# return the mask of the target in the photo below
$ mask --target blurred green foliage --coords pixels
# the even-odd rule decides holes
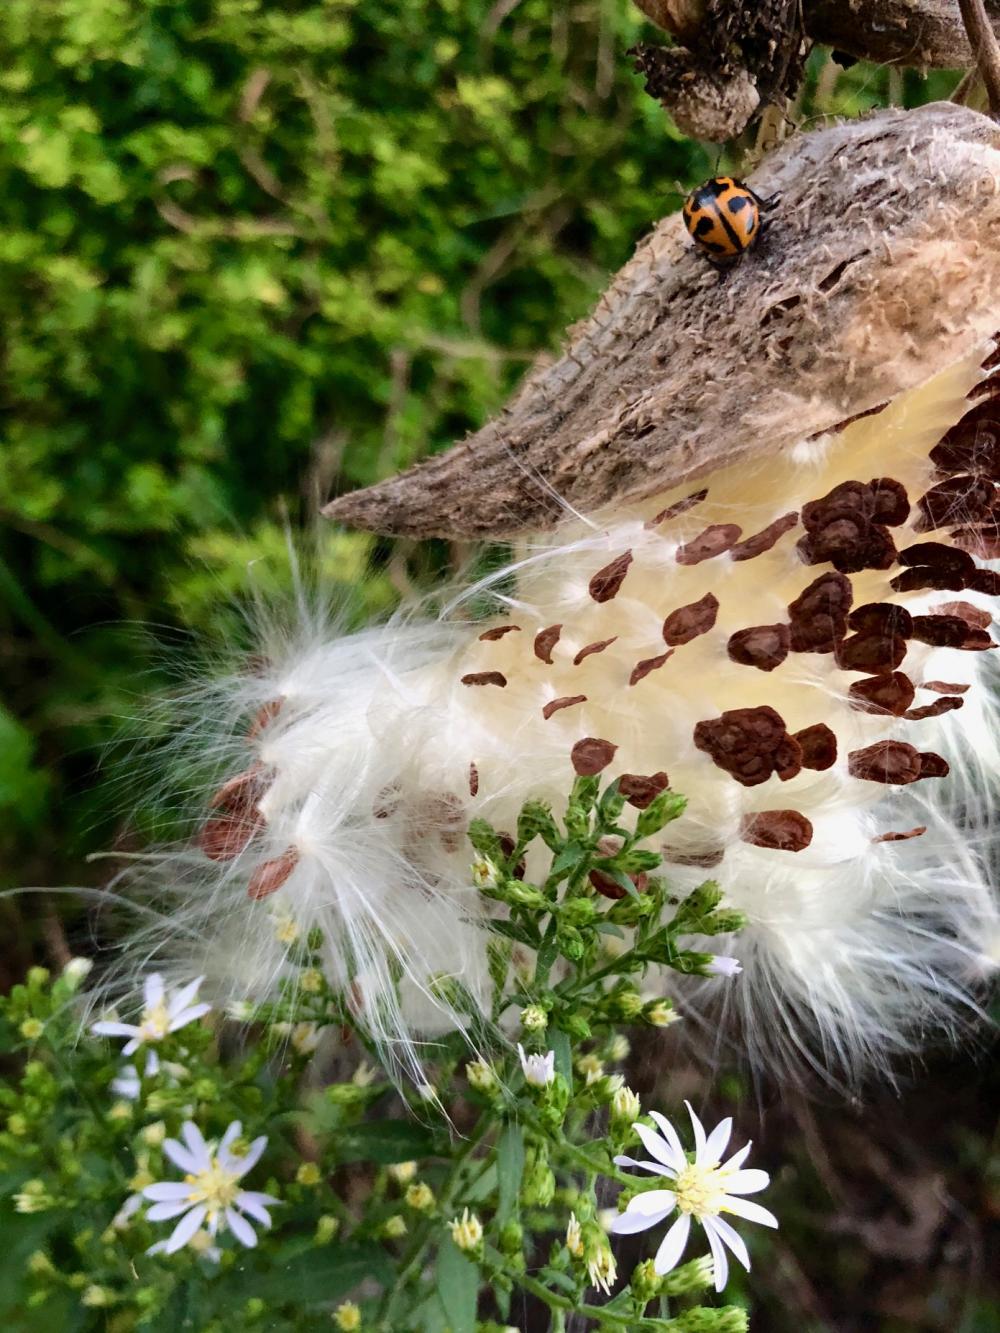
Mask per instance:
[[[93,779],[101,748],[163,673],[159,650],[228,627],[250,563],[268,586],[288,574],[283,524],[299,525],[329,493],[387,476],[483,422],[539,353],[550,352],[655,219],[677,204],[676,188],[710,172],[718,153],[681,138],[632,72],[623,52],[640,37],[660,40],[624,0],[157,0],[8,0],[0,10],[0,171],[0,291],[2,430],[0,450],[0,882],[77,880],[83,851],[110,841],[118,795]],[[324,535],[324,579],[365,615],[392,602],[386,546],[362,535]],[[837,85],[814,59],[804,109],[855,113],[892,93],[887,73],[858,66]],[[924,100],[929,90],[913,75],[910,100]]]

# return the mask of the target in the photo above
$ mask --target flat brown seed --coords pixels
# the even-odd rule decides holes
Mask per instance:
[[[689,542],[679,547],[676,554],[676,559],[679,564],[690,566],[715,557],[730,549],[740,538],[743,530],[736,524],[713,524]]]
[[[907,646],[903,638],[878,632],[857,634],[838,643],[835,649],[835,661],[842,670],[864,671],[870,673],[880,673],[893,670],[899,666],[906,656]]]
[[[781,715],[768,706],[726,710],[718,717],[698,722],[693,731],[694,747],[710,756],[714,763],[743,785],[749,787],[764,783],[776,772],[781,780],[787,780],[801,770],[801,748],[788,735]]]
[[[869,484],[875,500],[874,522],[888,526],[898,526],[905,522],[910,512],[910,505],[905,488],[899,481],[891,478],[877,478],[871,480]]]
[[[918,826],[906,831],[894,831],[885,833],[872,838],[872,842],[876,844],[902,841],[912,839],[923,835],[927,830],[927,826]]]
[[[481,686],[492,685],[500,687],[507,687],[507,678],[500,671],[487,671],[485,672],[469,673],[461,677],[461,683],[467,686]]]
[[[474,797],[478,794],[479,788],[479,775],[477,766],[473,761],[469,766],[469,788],[470,796]]]
[[[907,710],[902,716],[908,720],[923,720],[927,718],[936,717],[948,712],[961,708],[965,702],[961,697],[945,696],[937,700],[931,704]]]
[[[947,777],[950,771],[950,766],[944,758],[933,752],[924,752],[919,755],[920,765],[920,777],[936,777],[940,778]]]
[[[989,511],[995,497],[996,489],[992,482],[979,476],[966,475],[950,477],[930,488],[918,501],[920,516],[915,526],[917,531],[927,531],[954,524],[967,524],[984,518]]]
[[[784,534],[796,526],[799,519],[798,513],[793,511],[783,515],[763,529],[731,547],[730,558],[734,561],[743,561],[753,558],[772,549]]]
[[[210,809],[223,809],[230,815],[241,815],[246,817],[252,814],[267,785],[262,764],[256,763],[247,770],[229,779],[219,787],[209,800],[208,804]]]
[[[893,577],[890,581],[890,585],[895,591],[904,592],[917,591],[927,589],[957,591],[973,586],[971,580],[964,575],[951,572],[931,569],[927,567],[907,568],[900,574]]]
[[[283,700],[277,699],[266,703],[258,709],[251,723],[247,733],[247,740],[253,740],[269,726],[278,716],[283,706]]]
[[[708,494],[707,489],[702,489],[668,506],[651,519],[647,520],[644,526],[648,529],[653,528],[666,521],[688,510],[704,500]]]
[[[879,633],[906,639],[910,637],[912,626],[912,615],[905,607],[886,602],[864,604],[851,611],[846,619],[849,627],[861,633]]]
[[[668,615],[663,624],[662,634],[665,642],[672,646],[679,646],[689,642],[712,629],[716,621],[719,605],[718,601],[712,593],[707,593],[698,601],[679,608]]]
[[[841,573],[828,572],[819,576],[787,607],[791,625],[791,651],[825,653],[834,651],[837,641],[845,635],[848,615],[854,594],[849,579]]]
[[[571,753],[571,762],[578,776],[593,776],[599,773],[610,764],[618,747],[605,739],[588,737],[580,740],[573,747]]]
[[[590,595],[595,602],[604,603],[614,598],[620,589],[633,559],[633,552],[629,549],[592,576],[588,585]]]
[[[943,694],[964,694],[971,687],[966,683],[951,683],[940,681],[929,681],[923,683],[922,688]]]
[[[889,674],[868,677],[851,685],[848,694],[852,706],[860,711],[897,716],[902,716],[912,703],[915,693],[915,688],[907,676],[899,671]]]
[[[818,723],[794,733],[792,738],[799,744],[802,754],[802,766],[813,771],[823,771],[831,767],[836,761],[838,749],[837,739],[834,733],[826,724]]]
[[[898,562],[905,567],[927,567],[947,573],[972,574],[976,568],[974,560],[965,552],[940,542],[926,541],[913,544],[900,551],[898,555]]]
[[[664,653],[657,656],[639,661],[631,672],[629,682],[630,686],[634,686],[653,671],[659,669],[674,655],[675,649],[671,648]]]
[[[852,777],[888,785],[902,785],[914,782],[922,776],[922,755],[909,743],[890,740],[883,740],[864,748],[850,752],[848,756],[848,770]]]
[[[993,648],[995,643],[988,631],[970,626],[962,617],[944,615],[914,616],[912,636],[919,641],[935,647],[947,647],[975,651],[980,651]]]
[[[205,856],[216,862],[224,862],[234,859],[243,852],[264,822],[262,817],[220,816],[206,820],[197,838],[198,846]]]
[[[506,635],[512,632],[520,632],[521,626],[510,624],[508,625],[498,626],[485,631],[479,635],[479,641],[496,641],[501,639]]]
[[[750,844],[767,849],[798,852],[809,846],[813,836],[813,825],[806,816],[795,810],[769,810],[749,814],[743,817],[741,824],[741,839]]]
[[[781,623],[747,628],[730,635],[727,646],[728,657],[735,662],[769,672],[778,667],[787,657],[790,645],[790,631],[787,625]]]
[[[299,860],[299,853],[296,849],[290,848],[279,857],[265,862],[254,871],[248,883],[248,897],[252,900],[258,901],[271,895],[283,886],[294,870]]]
[[[535,654],[543,663],[552,665],[552,651],[561,636],[562,624],[556,624],[539,631],[535,636],[533,648]]]
[[[965,620],[967,624],[976,628],[988,629],[992,623],[994,617],[990,611],[979,608],[968,602],[962,601],[942,603],[932,608],[930,613],[955,616]]]
[[[603,651],[617,640],[617,635],[605,640],[593,642],[580,649],[573,659],[573,665],[577,666],[588,657]]]
[[[555,713],[563,709],[568,708],[586,701],[588,696],[580,695],[574,696],[565,696],[550,701],[544,705],[542,711],[544,720],[548,720]]]
[[[619,792],[626,797],[629,804],[638,809],[645,809],[664,791],[669,787],[669,778],[666,772],[661,771],[651,775],[623,774],[619,779]]]
[[[969,590],[980,592],[990,596],[1000,596],[1000,573],[991,570],[979,569],[969,580],[967,586]]]

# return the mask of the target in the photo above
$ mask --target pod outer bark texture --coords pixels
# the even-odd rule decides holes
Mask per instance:
[[[972,109],[937,102],[911,111],[893,111],[799,135],[767,158],[748,180],[759,196],[773,201],[761,241],[723,280],[692,247],[678,213],[661,220],[601,297],[592,315],[571,330],[562,356],[533,370],[502,414],[468,438],[396,478],[333,500],[323,512],[339,522],[380,533],[491,540],[551,527],[568,511],[594,515],[623,500],[640,499],[737,461],[794,460],[796,446],[877,407],[956,360],[997,329],[1000,280],[1000,127]]]

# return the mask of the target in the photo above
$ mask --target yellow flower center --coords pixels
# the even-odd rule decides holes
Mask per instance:
[[[215,1160],[209,1169],[196,1174],[189,1174],[184,1178],[191,1187],[187,1200],[192,1204],[205,1204],[211,1217],[233,1204],[239,1191],[239,1178],[222,1168]]]
[[[689,1163],[677,1176],[675,1186],[677,1205],[680,1211],[701,1218],[708,1215],[718,1215],[722,1210],[725,1198],[725,1185],[722,1171],[716,1166],[707,1167]]]
[[[168,1034],[170,1022],[169,1012],[165,1003],[162,1001],[157,1004],[144,1009],[140,1029],[144,1038],[148,1040],[160,1040]]]

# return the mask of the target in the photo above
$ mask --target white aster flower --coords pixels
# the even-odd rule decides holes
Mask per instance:
[[[120,1074],[113,1079],[110,1085],[111,1090],[118,1096],[131,1100],[137,1100],[141,1092],[141,1077],[138,1068],[135,1064],[123,1065]],[[145,1068],[145,1076],[150,1077],[158,1072],[160,1068],[160,1061],[156,1051],[148,1050]]]
[[[674,1126],[662,1115],[649,1112],[662,1133],[658,1134],[639,1122],[633,1126],[654,1161],[638,1161],[626,1156],[615,1156],[615,1165],[638,1167],[671,1180],[674,1188],[647,1191],[633,1198],[613,1226],[614,1234],[633,1234],[657,1226],[677,1208],[680,1214],[669,1229],[654,1258],[655,1271],[662,1276],[677,1266],[689,1237],[692,1216],[703,1225],[714,1262],[716,1291],[722,1291],[728,1279],[728,1260],[724,1249],[727,1245],[747,1271],[751,1265],[744,1241],[721,1214],[726,1212],[775,1229],[779,1221],[768,1210],[741,1197],[764,1189],[769,1183],[768,1173],[758,1169],[741,1169],[752,1145],[747,1144],[723,1164],[721,1159],[731,1137],[732,1119],[727,1117],[707,1136],[700,1121],[687,1102],[696,1144],[694,1160],[689,1162]]]
[[[555,1075],[555,1069],[554,1065],[555,1055],[554,1050],[549,1050],[545,1055],[537,1054],[527,1055],[519,1042],[517,1047],[523,1074],[526,1082],[533,1087],[543,1088],[553,1082]]]
[[[152,973],[146,979],[144,986],[144,1007],[138,1024],[129,1024],[116,1021],[100,1021],[92,1025],[92,1032],[97,1035],[129,1038],[122,1050],[125,1056],[132,1055],[142,1044],[159,1042],[165,1037],[208,1013],[211,1007],[208,1003],[193,1003],[203,979],[200,977],[180,990],[172,993],[165,988],[162,976],[158,973]]]
[[[566,1247],[570,1254],[577,1258],[582,1258],[584,1253],[584,1246],[581,1225],[574,1212],[570,1216],[567,1226],[565,1242]]]
[[[742,966],[736,958],[729,956],[717,955],[706,965],[704,970],[706,975],[715,975],[730,978],[742,973]]]
[[[181,1130],[184,1144],[170,1138],[164,1145],[165,1155],[186,1174],[184,1182],[158,1182],[145,1187],[141,1194],[153,1203],[147,1214],[148,1220],[155,1222],[181,1216],[171,1236],[157,1249],[170,1255],[191,1241],[203,1225],[213,1239],[221,1223],[227,1227],[241,1244],[251,1248],[257,1244],[256,1235],[243,1213],[270,1228],[271,1218],[265,1206],[281,1202],[268,1194],[241,1190],[239,1183],[258,1161],[267,1143],[265,1135],[255,1138],[244,1155],[237,1154],[231,1148],[242,1132],[240,1121],[230,1124],[217,1148],[209,1148],[196,1124],[186,1121]]]

